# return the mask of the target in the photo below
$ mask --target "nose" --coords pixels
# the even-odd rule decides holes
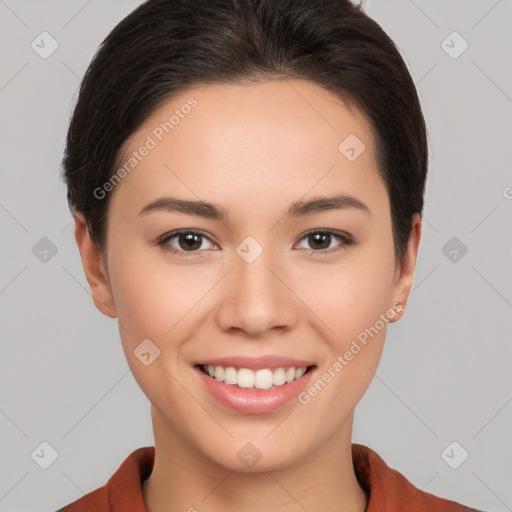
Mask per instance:
[[[300,317],[301,304],[296,295],[295,287],[291,277],[291,272],[286,272],[284,263],[278,264],[275,258],[270,257],[270,251],[265,251],[254,261],[250,263],[234,254],[234,267],[225,281],[220,302],[217,311],[217,322],[220,328],[225,331],[241,331],[251,338],[262,338],[273,332],[284,332],[294,329]]]

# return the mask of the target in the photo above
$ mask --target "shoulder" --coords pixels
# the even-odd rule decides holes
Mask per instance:
[[[416,487],[403,475],[396,470],[388,466],[382,458],[374,451],[364,445],[352,444],[352,453],[354,469],[359,482],[369,497],[367,512],[387,511],[428,512],[434,510],[438,512],[482,512],[460,503],[439,497],[421,490]]]
[[[137,448],[126,458],[111,477],[106,484],[81,497],[56,511],[57,512],[123,512],[127,510],[145,512],[142,490],[142,483],[151,473],[154,461],[154,446]]]

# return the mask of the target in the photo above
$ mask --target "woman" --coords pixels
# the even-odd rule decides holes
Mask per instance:
[[[351,443],[354,409],[368,387],[381,357],[387,324],[402,318],[411,288],[420,239],[428,153],[426,128],[414,84],[398,50],[379,25],[347,0],[149,0],[124,19],[106,38],[85,75],[69,130],[63,168],[69,203],[75,218],[75,236],[95,304],[102,313],[119,321],[122,345],[132,373],[151,403],[155,445],[134,450],[107,484],[65,507],[63,511],[284,511],[461,511],[474,509],[420,491],[366,446]]]

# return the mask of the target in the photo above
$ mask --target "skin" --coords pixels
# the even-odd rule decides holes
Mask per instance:
[[[351,439],[354,409],[372,380],[381,356],[386,333],[385,327],[305,406],[294,399],[273,413],[255,415],[229,410],[210,395],[191,366],[200,360],[236,355],[276,354],[316,361],[316,377],[325,372],[362,332],[399,301],[404,309],[411,289],[421,233],[421,216],[414,214],[412,232],[403,266],[397,266],[394,256],[389,199],[376,167],[374,139],[365,115],[318,85],[304,80],[275,80],[256,84],[232,85],[219,84],[194,88],[160,106],[125,143],[126,155],[139,148],[156,127],[193,96],[199,103],[110,193],[106,252],[102,254],[89,238],[82,213],[75,216],[75,236],[95,305],[105,315],[118,318],[123,349],[134,377],[150,401],[156,452],[154,470],[142,487],[148,512],[201,511],[241,510],[318,511],[365,511],[368,498],[356,479],[351,456]],[[160,211],[141,216],[137,214],[148,202],[165,195],[217,203],[230,214],[225,222],[182,213]],[[326,211],[292,219],[283,215],[292,202],[344,192],[367,204],[370,214],[354,208]],[[202,256],[192,255],[178,239],[168,243],[183,253],[174,254],[155,244],[159,237],[177,229],[197,229],[211,239],[200,238]],[[349,161],[337,148],[348,134],[355,134],[367,147],[355,161]],[[315,230],[331,230],[350,234],[357,242],[344,247],[336,237],[315,243],[304,236]],[[254,262],[248,264],[235,250],[247,236],[252,236],[264,250]],[[149,339],[160,348],[160,356],[147,367],[133,353],[143,339]],[[249,441],[263,454],[255,466],[247,468],[236,454]],[[338,249],[321,256],[324,247]],[[403,311],[388,321],[398,321]]]

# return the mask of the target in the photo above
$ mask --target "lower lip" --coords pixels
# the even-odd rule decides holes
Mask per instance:
[[[230,408],[243,413],[252,414],[260,414],[273,412],[281,407],[298,395],[307,385],[314,370],[313,368],[296,380],[268,390],[258,390],[246,389],[220,382],[206,375],[199,367],[195,368],[206,387],[221,403]]]

